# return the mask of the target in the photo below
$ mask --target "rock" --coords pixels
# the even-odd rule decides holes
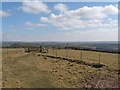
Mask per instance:
[[[67,67],[67,69],[70,69],[70,67]]]
[[[73,64],[70,64],[70,66],[73,66]]]
[[[18,76],[17,75],[16,72],[14,75]]]
[[[58,77],[58,79],[63,80],[63,78],[62,77]]]
[[[74,71],[74,74],[78,73]]]
[[[7,79],[4,79],[4,81],[7,81]]]
[[[68,82],[68,83],[72,83],[69,79]]]
[[[46,55],[45,57],[44,55],[44,59],[47,59]]]
[[[81,73],[82,73],[82,71],[78,72]]]
[[[57,70],[52,70],[53,72],[57,72]]]
[[[73,74],[75,73],[71,71],[70,73]]]
[[[16,81],[16,83],[20,83],[20,81]]]
[[[39,53],[37,56],[41,56]]]

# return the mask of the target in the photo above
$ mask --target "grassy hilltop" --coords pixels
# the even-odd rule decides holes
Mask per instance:
[[[107,53],[103,52],[87,51],[80,50],[66,49],[57,49],[57,56],[56,53],[56,49],[54,48],[49,48],[49,52],[47,53],[32,52],[28,53],[24,52],[24,48],[3,48],[2,50],[3,70],[3,87],[6,88],[93,88],[117,88],[118,86],[118,54]],[[98,64],[99,62],[99,53],[101,54],[100,63],[104,65],[105,66],[99,67],[101,68],[93,67],[92,64]],[[82,58],[81,58],[80,54],[82,51]],[[67,58],[66,55],[66,51],[67,53]]]

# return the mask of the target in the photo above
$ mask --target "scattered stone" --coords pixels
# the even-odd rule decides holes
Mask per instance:
[[[67,67],[67,69],[70,69],[70,67]]]
[[[74,71],[74,74],[76,74],[78,73]]]
[[[73,74],[72,70],[71,72],[70,70],[69,73]]]
[[[16,83],[21,83],[18,81],[16,81]]]
[[[58,77],[58,79],[63,80],[63,78],[62,77]]]
[[[44,57],[44,59],[47,59],[47,57]]]
[[[70,64],[69,62],[68,64]]]
[[[57,72],[57,70],[53,70],[53,72]]]
[[[69,81],[68,79],[68,83],[71,83],[70,79]]]
[[[81,70],[79,73],[83,73]]]
[[[54,61],[56,63],[59,61]]]
[[[16,72],[14,75],[18,76],[17,75]]]
[[[63,77],[63,75],[61,74],[58,76]]]
[[[70,64],[70,66],[73,66],[73,64]]]
[[[37,56],[41,56],[39,53]]]

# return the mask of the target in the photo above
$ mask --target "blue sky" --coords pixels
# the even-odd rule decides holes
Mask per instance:
[[[86,2],[76,2],[72,3],[68,2],[41,2],[30,3],[26,2],[3,2],[2,5],[2,16],[1,14],[2,20],[2,29],[3,41],[116,41],[118,37],[117,34],[118,34],[117,29],[117,2],[108,3],[102,2],[104,3]]]

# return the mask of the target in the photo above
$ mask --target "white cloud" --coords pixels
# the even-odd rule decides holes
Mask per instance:
[[[38,26],[43,27],[47,25],[43,24],[38,24],[30,22],[25,22],[24,25],[33,27]]]
[[[74,30],[76,31],[72,31],[68,32],[64,31],[64,33],[44,34],[39,34],[41,33],[35,34],[23,35],[19,33],[13,34],[15,33],[11,33],[3,34],[3,39],[7,41],[8,40],[20,40],[25,41],[23,40],[30,41],[103,41],[113,41],[118,40],[118,28],[117,30],[118,21],[113,19],[109,18],[109,15],[117,15],[118,11],[117,7],[113,5],[107,5],[103,7],[101,6],[87,7],[87,6],[74,10],[68,10],[67,6],[64,4],[58,4],[54,6],[54,9],[60,11],[60,14],[57,15],[53,13],[48,17],[42,17],[39,19],[43,22],[53,24],[51,25],[59,27],[60,30]],[[47,9],[43,9],[43,7],[40,8],[40,4],[39,5],[33,4],[34,2],[31,3],[25,2],[22,7],[20,7],[24,12],[36,14],[41,13],[47,13],[51,12],[46,5],[44,4],[42,3],[41,5],[43,4],[43,6],[47,7]],[[41,27],[46,26],[46,24],[42,24],[29,22],[26,22],[23,24],[30,27],[24,29],[29,30],[35,30],[35,27]],[[86,30],[82,30],[85,28],[87,28]],[[75,29],[79,29],[79,31],[77,30]]]
[[[84,42],[84,40],[87,41],[114,41],[118,40],[118,29],[116,28],[99,28],[97,29],[85,31],[76,31],[74,34],[75,37],[73,38],[79,39],[77,40],[82,39],[83,39]]]
[[[69,30],[72,29],[70,30],[75,29],[92,28],[96,28],[107,27],[117,27],[118,22],[116,21],[118,20],[108,19],[106,17],[107,22],[104,22],[104,20],[98,19],[94,19],[82,20],[78,18],[69,18],[64,15],[57,15],[51,14],[50,17],[46,18],[48,17],[41,17],[40,20],[47,23],[50,23],[55,26],[59,27],[60,30]]]
[[[32,2],[23,2],[21,7],[17,8],[20,9],[25,12],[28,13],[36,14],[41,13],[50,13],[51,12],[46,4],[45,4],[40,1],[36,1]]]
[[[15,33],[4,33],[3,36],[3,40],[6,41],[14,40],[15,42],[15,40],[18,41],[75,41],[73,42],[78,41],[117,41],[118,39],[118,29],[116,28],[113,29],[109,28],[98,28],[100,29],[96,29],[87,31],[82,31],[68,32],[64,33],[48,34],[36,34],[22,35],[18,33],[14,34]]]
[[[41,26],[42,27],[47,25],[44,24],[36,24],[36,26]]]
[[[35,30],[35,28],[26,28],[26,30]]]
[[[66,12],[67,10],[67,6],[65,4],[59,3],[60,4],[56,4],[54,7],[54,9],[60,11],[62,14],[62,12]]]
[[[5,11],[0,11],[0,17],[6,17],[10,15],[11,14]]]
[[[118,12],[118,8],[116,6],[112,5],[107,5],[103,7],[101,6],[97,6],[91,7],[85,6],[75,10],[72,10],[66,13],[66,15],[70,16],[68,17],[73,17],[74,16],[78,18],[104,18],[108,16],[108,15],[117,14]]]
[[[100,27],[98,28],[102,27],[106,27],[111,26],[109,27],[117,26],[117,22],[113,23],[114,21],[114,20],[110,22],[105,23],[103,19],[106,18],[107,20],[109,15],[117,14],[118,12],[118,10],[116,6],[112,5],[108,5],[104,6],[105,7],[99,6],[89,7],[85,6],[75,10],[67,10],[65,13],[64,7],[66,10],[66,6],[65,6],[62,4],[58,4],[54,6],[57,8],[54,8],[60,11],[64,11],[64,13],[60,13],[59,15],[55,15],[53,12],[49,17],[42,17],[41,16],[40,21],[48,23],[52,23],[51,24],[60,28],[60,30],[66,30],[80,28],[87,28],[85,27],[89,28],[89,27],[91,28]],[[82,20],[82,18],[87,18],[87,20]]]

